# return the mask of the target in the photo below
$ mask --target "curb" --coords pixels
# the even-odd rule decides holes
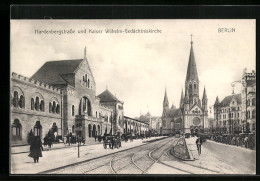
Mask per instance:
[[[192,153],[189,149],[186,142],[185,138],[184,138],[186,149],[188,150],[189,158],[190,159],[183,158],[175,154],[174,149],[174,148],[176,145],[173,146],[173,148],[171,148],[170,153],[175,157],[181,160],[186,161],[195,161],[195,158],[194,158]],[[179,137],[179,140],[175,143],[177,144],[180,139]]]

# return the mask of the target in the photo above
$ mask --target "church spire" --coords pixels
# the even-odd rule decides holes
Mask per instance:
[[[193,80],[198,81],[198,77],[196,65],[194,53],[193,48],[192,34],[191,36],[191,46],[189,60],[187,72],[186,77],[186,81]]]
[[[165,108],[169,108],[169,104],[166,90],[166,86],[165,89],[165,93],[164,97],[163,106]]]
[[[205,86],[204,85],[204,90],[202,100],[207,100],[207,98]]]
[[[180,106],[181,108],[184,103],[183,88],[181,94]]]
[[[214,105],[214,106],[218,106],[219,104],[219,100],[217,95]]]

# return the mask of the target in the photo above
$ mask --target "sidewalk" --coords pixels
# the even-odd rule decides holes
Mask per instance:
[[[118,149],[104,149],[102,141],[101,144],[89,145],[80,147],[80,158],[78,158],[78,148],[75,146],[71,147],[67,146],[63,147],[64,149],[53,149],[49,151],[42,151],[43,157],[40,157],[39,163],[34,163],[32,158],[28,157],[28,153],[12,154],[10,159],[11,163],[10,174],[35,174],[49,170],[80,162],[87,160],[93,159],[115,153],[138,146],[144,145],[150,141],[155,140],[161,139],[164,137],[152,137],[154,138],[143,139],[143,140],[139,139],[132,142],[128,141],[129,142],[122,142],[122,147]]]
[[[193,155],[196,161],[190,163],[194,165],[208,169],[213,170],[217,173],[222,174],[255,174],[256,159],[256,155],[255,151],[230,145],[221,144],[208,140],[202,144],[201,155],[199,155],[197,150],[196,141],[197,137],[192,137],[190,138],[186,138],[186,143],[188,148]]]
[[[25,153],[29,153],[29,150],[30,146],[28,145],[25,145],[21,146],[12,146],[10,149],[11,154],[18,154]],[[79,144],[71,144],[70,147],[67,143],[66,145],[63,143],[54,143],[50,150],[60,149],[73,147],[77,147],[78,145]],[[85,146],[99,144],[103,144],[103,142],[99,142],[97,141],[95,142],[94,138],[90,139],[87,139],[85,145],[80,145],[81,146]],[[43,144],[43,148],[47,150],[49,150],[47,145],[46,148]]]

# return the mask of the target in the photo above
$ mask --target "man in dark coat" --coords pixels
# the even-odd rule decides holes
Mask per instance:
[[[28,156],[33,158],[34,162],[34,163],[39,162],[39,157],[42,157],[42,151],[43,149],[41,140],[39,136],[36,136],[30,147],[30,154]]]
[[[196,141],[197,148],[199,156],[201,153],[201,147],[202,141],[200,137],[198,137]]]

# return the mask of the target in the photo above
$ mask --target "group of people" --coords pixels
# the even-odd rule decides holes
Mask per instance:
[[[240,146],[242,147],[254,149],[255,145],[255,141],[254,136],[244,135],[245,136],[239,135],[215,135],[214,137],[213,135],[211,139],[217,142],[223,143],[226,144]]]
[[[50,136],[46,135],[43,140],[44,141],[43,145],[45,146],[49,145],[48,146],[50,149],[53,145],[52,138]]]
[[[85,144],[85,140],[83,136],[77,137],[71,133],[69,133],[69,135],[68,133],[66,137],[65,135],[63,142],[65,143],[63,144],[68,144],[70,147],[71,144],[75,144],[79,142],[81,145],[81,143]]]

